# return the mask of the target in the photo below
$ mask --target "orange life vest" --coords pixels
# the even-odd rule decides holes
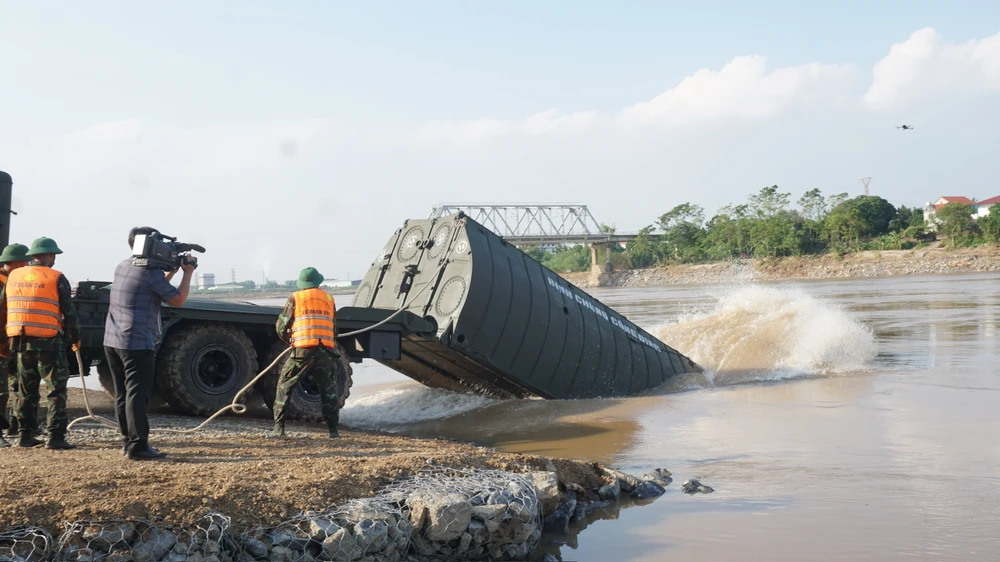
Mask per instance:
[[[8,337],[21,336],[44,338],[56,337],[62,333],[62,319],[57,282],[62,273],[44,266],[20,267],[10,273],[6,283],[7,317],[6,322],[6,332]]]
[[[331,348],[335,346],[335,305],[334,298],[323,290],[318,288],[311,288],[293,293],[295,307],[294,316],[291,328],[291,344],[293,348],[301,348],[322,346]]]

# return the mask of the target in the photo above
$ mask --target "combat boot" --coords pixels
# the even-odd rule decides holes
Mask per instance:
[[[19,423],[17,417],[11,417],[9,424],[10,426],[6,434],[9,437],[17,437],[19,434]]]
[[[274,427],[271,431],[266,433],[266,436],[270,438],[285,438],[285,425],[283,421],[281,422],[275,422]]]
[[[64,450],[75,449],[76,445],[68,442],[65,440],[65,436],[61,434],[52,434],[49,438],[45,446],[46,449]]]
[[[338,431],[339,419],[339,410],[332,415],[331,420],[328,420],[329,432],[329,436],[331,439],[340,438],[340,435]]]
[[[7,441],[1,436],[0,437],[0,448],[6,448],[11,447],[11,444]]]
[[[31,430],[28,431],[23,431],[20,433],[20,437],[18,441],[18,447],[29,448],[38,446],[44,443],[33,436]]]

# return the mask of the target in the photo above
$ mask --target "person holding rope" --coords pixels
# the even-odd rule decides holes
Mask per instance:
[[[119,263],[116,268],[110,294],[110,304],[105,326],[104,351],[112,375],[115,394],[116,416],[123,442],[122,452],[131,460],[149,460],[163,458],[166,454],[149,445],[149,425],[146,407],[152,390],[155,373],[155,357],[158,340],[162,337],[160,311],[163,301],[176,308],[186,302],[195,265],[184,262],[180,267],[184,274],[179,289],[169,282],[177,270],[168,274],[159,269],[139,267],[129,258]],[[145,226],[132,228],[128,237],[129,248],[133,247],[136,234],[148,235],[159,231]]]
[[[34,447],[43,443],[35,438],[37,409],[40,399],[40,381],[45,380],[47,392],[47,420],[48,440],[44,445],[49,449],[72,449],[76,446],[66,441],[68,418],[66,406],[69,371],[65,346],[67,338],[74,352],[80,349],[80,326],[76,310],[72,300],[72,288],[65,276],[53,268],[57,255],[62,253],[54,240],[43,237],[35,240],[26,255],[33,259],[27,266],[12,271],[0,295],[0,342],[16,353],[18,369],[18,383],[17,416],[19,424],[19,447]]]
[[[9,436],[17,436],[19,432],[15,412],[17,407],[11,408],[11,414],[8,418],[8,404],[10,395],[14,394],[16,403],[17,383],[17,371],[16,358],[11,359],[9,349],[0,349],[0,430],[7,430]],[[30,259],[26,254],[30,248],[22,244],[14,243],[5,247],[0,255],[0,289],[4,287],[11,272],[28,264]],[[0,449],[11,446],[0,433]]]
[[[290,296],[276,323],[276,329],[280,338],[291,345],[293,351],[285,361],[279,376],[273,408],[274,418],[274,429],[267,433],[267,437],[285,437],[285,417],[288,398],[303,377],[311,374],[320,392],[322,414],[328,426],[330,438],[338,438],[339,406],[336,385],[337,361],[341,354],[336,350],[335,305],[334,297],[319,287],[325,278],[314,268],[308,267],[301,271],[296,285],[301,289]]]

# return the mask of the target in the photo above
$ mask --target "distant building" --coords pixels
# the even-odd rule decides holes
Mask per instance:
[[[981,201],[977,202],[977,213],[978,217],[988,216],[993,205],[1000,203],[1000,195]]]
[[[928,231],[936,231],[940,223],[936,216],[937,211],[946,205],[952,203],[969,205],[973,208],[972,217],[974,220],[980,216],[978,208],[980,204],[975,201],[964,196],[942,196],[933,203],[926,203],[923,211],[924,219]]]
[[[360,280],[345,280],[329,279],[325,279],[321,285],[322,287],[329,288],[347,288],[356,287],[360,285]]]
[[[215,285],[215,277],[213,273],[199,273],[197,280],[197,288],[200,290],[207,290],[213,288]]]
[[[213,286],[208,288],[208,290],[223,292],[238,291],[248,290],[243,284],[229,282]]]

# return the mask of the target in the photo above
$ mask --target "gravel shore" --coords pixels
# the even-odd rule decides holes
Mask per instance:
[[[614,287],[640,287],[682,284],[715,284],[746,280],[766,281],[878,277],[913,275],[989,272],[1000,271],[1000,247],[983,247],[955,250],[938,246],[916,250],[867,251],[843,256],[828,255],[779,258],[766,260],[751,259],[705,264],[673,266],[619,271],[611,274],[609,282],[601,286]],[[589,273],[567,273],[562,276],[579,287],[590,287]]]
[[[244,415],[220,418],[198,433],[185,435],[161,432],[163,428],[188,428],[200,423],[202,419],[170,415],[163,407],[153,409],[151,443],[169,454],[164,460],[138,462],[128,460],[121,454],[121,441],[114,430],[75,425],[68,438],[80,447],[69,451],[11,448],[0,450],[0,473],[4,474],[4,485],[0,490],[0,526],[32,524],[56,531],[67,521],[107,518],[161,518],[178,523],[192,521],[212,508],[231,517],[234,531],[260,525],[273,525],[300,511],[326,508],[351,499],[367,497],[387,483],[426,468],[429,462],[452,468],[489,468],[520,472],[556,469],[561,481],[593,487],[601,479],[591,463],[512,454],[441,439],[424,439],[342,429],[342,439],[330,440],[321,424],[289,424],[289,438],[280,440],[266,439],[263,434],[272,424],[262,404]],[[87,392],[96,414],[111,417],[111,399],[103,390]],[[70,419],[84,416],[81,389],[70,389]]]

